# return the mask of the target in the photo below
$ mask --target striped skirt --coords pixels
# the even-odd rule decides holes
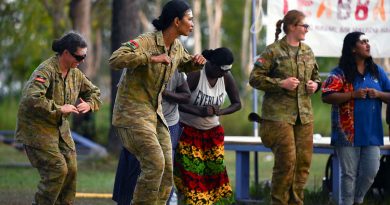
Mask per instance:
[[[194,204],[210,205],[219,204],[230,204],[234,203],[232,189],[230,185],[224,161],[224,131],[221,125],[208,130],[200,130],[186,125],[182,125],[184,128],[176,152],[174,164],[174,181],[179,193],[180,199],[179,199],[182,203],[191,205]]]

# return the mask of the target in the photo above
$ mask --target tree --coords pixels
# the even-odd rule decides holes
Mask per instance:
[[[223,0],[205,0],[206,4],[207,19],[209,32],[209,49],[214,49],[218,47],[220,47],[221,43],[221,31],[220,33],[223,13]]]
[[[140,8],[141,0],[113,0],[112,9],[112,22],[111,45],[111,51],[113,52],[121,46],[121,43],[126,42],[140,34],[141,30],[141,24],[138,17],[138,12]],[[111,69],[111,120],[112,118],[112,112],[115,101],[117,90],[117,85],[121,75],[121,71],[116,71]],[[119,154],[121,144],[119,139],[114,133],[113,127],[114,126],[110,125],[108,149],[114,153]]]

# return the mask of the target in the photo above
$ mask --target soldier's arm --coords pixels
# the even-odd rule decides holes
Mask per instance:
[[[200,70],[202,69],[204,65],[196,64],[193,61],[193,56],[188,53],[188,51],[181,46],[180,49],[181,51],[179,52],[180,62],[178,68],[180,72],[183,72],[188,73],[194,71]]]
[[[37,114],[37,116],[41,117],[55,125],[59,122],[62,114],[61,111],[61,105],[56,104],[54,100],[46,98],[46,93],[49,87],[51,82],[50,83],[51,76],[49,72],[45,70],[41,69],[37,69],[32,75],[29,80],[26,84],[23,95],[22,100],[22,106],[26,106],[30,109]]]
[[[102,102],[100,98],[100,89],[96,86],[81,72],[80,73],[80,77],[82,82],[79,95],[90,107],[92,111],[96,111],[99,110],[100,106],[101,106]]]
[[[321,88],[321,79],[319,73],[319,67],[315,59],[315,57],[313,53],[312,52],[312,57],[314,60],[314,67],[312,73],[311,80],[319,84],[318,85],[318,86],[316,91],[314,92],[318,92]]]
[[[249,84],[254,88],[268,92],[279,92],[283,90],[280,86],[281,78],[275,78],[270,76],[271,71],[273,64],[273,55],[270,49],[267,48],[260,56],[256,61],[252,70],[250,74],[249,80]]]
[[[136,39],[123,44],[120,48],[115,51],[114,51],[109,60],[109,63],[112,69],[135,68],[141,65],[147,65],[151,60],[151,56],[149,52],[142,49],[141,44],[142,44],[141,40],[137,39]]]

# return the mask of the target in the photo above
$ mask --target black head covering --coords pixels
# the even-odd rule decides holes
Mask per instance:
[[[205,50],[202,53],[202,54],[207,60],[211,62],[215,65],[219,66],[230,65],[234,62],[234,58],[232,53],[229,48],[221,47],[221,48]]]
[[[185,1],[179,0],[172,0],[167,3],[164,6],[162,10],[161,14],[158,18],[153,20],[152,24],[154,25],[157,30],[163,30],[169,27],[173,20],[177,17],[181,20],[185,13],[185,12],[190,9],[190,6]]]

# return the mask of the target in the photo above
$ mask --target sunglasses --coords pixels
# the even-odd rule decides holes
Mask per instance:
[[[298,24],[295,26],[300,26],[306,28],[304,29],[309,29],[310,26],[307,24]]]
[[[85,59],[87,55],[86,54],[82,55],[78,55],[70,52],[69,53],[79,62],[83,61]]]

